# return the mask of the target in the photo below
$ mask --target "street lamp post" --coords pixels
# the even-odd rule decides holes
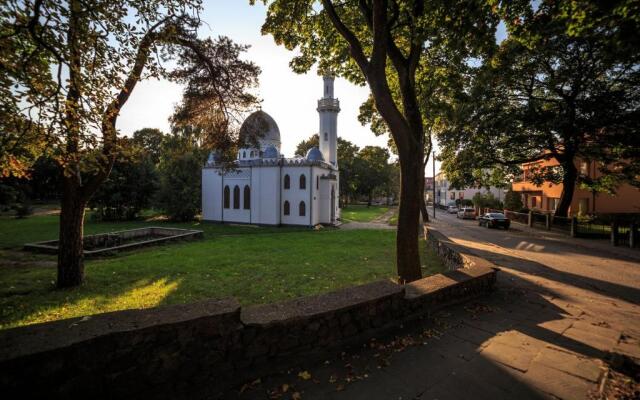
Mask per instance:
[[[433,217],[435,220],[436,216],[436,189],[435,170],[435,150],[433,153],[433,201]]]

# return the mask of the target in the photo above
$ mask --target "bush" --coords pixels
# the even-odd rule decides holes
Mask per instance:
[[[516,211],[524,209],[520,193],[515,192],[510,188],[505,195],[505,208],[509,210]]]
[[[163,210],[170,219],[180,221],[186,221],[193,220],[200,211],[201,203],[201,161],[199,156],[193,152],[181,154],[174,154],[169,156],[161,162],[160,171],[160,185],[157,199],[158,207]]]
[[[92,219],[109,221],[118,220],[131,220],[137,218],[140,211],[149,206],[156,193],[158,186],[157,172],[154,164],[147,156],[132,160],[117,160],[107,180],[102,184],[89,203],[90,208],[96,208],[96,213],[92,214]]]
[[[472,200],[475,207],[480,209],[484,208],[499,209],[503,209],[503,203],[494,197],[496,196],[489,192],[485,194],[479,192],[474,195]]]
[[[33,214],[33,208],[30,203],[27,199],[24,199],[23,201],[14,205],[13,209],[15,210],[16,214],[16,218],[22,219]]]

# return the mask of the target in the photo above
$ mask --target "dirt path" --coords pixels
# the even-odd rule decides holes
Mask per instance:
[[[389,220],[393,215],[395,211],[395,208],[391,208],[391,209],[373,219],[369,222],[364,222],[350,221],[345,223],[340,226],[340,229],[352,230],[357,229],[376,229],[393,230],[397,227],[389,225]]]

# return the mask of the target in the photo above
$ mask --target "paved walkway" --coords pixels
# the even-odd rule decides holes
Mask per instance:
[[[497,290],[491,295],[468,304],[449,308],[414,326],[404,327],[391,337],[380,338],[320,364],[301,365],[227,394],[229,398],[375,399],[577,399],[602,398],[602,390],[610,399],[615,388],[631,391],[640,389],[637,383],[624,383],[630,367],[635,365],[630,359],[640,360],[640,263],[621,254],[575,246],[571,243],[534,236],[525,232],[494,230],[478,227],[476,221],[461,221],[452,216],[440,215],[432,224],[452,239],[500,266]]]

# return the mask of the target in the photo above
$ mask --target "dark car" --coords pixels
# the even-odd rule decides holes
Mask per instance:
[[[479,220],[479,226],[486,226],[489,228],[496,228],[501,227],[505,229],[509,229],[510,224],[510,220],[502,213],[487,213],[479,217],[478,222]]]

